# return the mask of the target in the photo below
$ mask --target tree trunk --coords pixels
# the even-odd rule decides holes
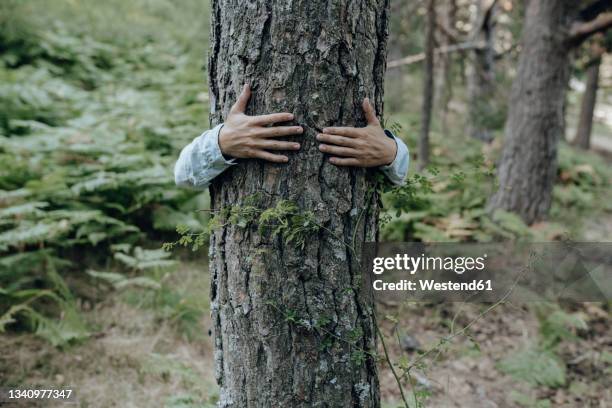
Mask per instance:
[[[435,94],[437,109],[440,113],[441,122],[444,133],[447,133],[447,125],[448,107],[452,97],[452,53],[443,52],[438,54],[438,74],[436,80],[436,89]],[[447,30],[454,33],[457,10],[456,0],[445,0],[441,6],[440,21],[445,30],[441,30],[439,45],[441,49],[450,47],[453,43],[453,39]]]
[[[435,19],[435,0],[427,0],[427,19],[426,26],[424,72],[423,91],[421,122],[421,127],[419,141],[419,169],[423,169],[429,164],[429,138],[433,101],[434,81],[434,77]]]
[[[472,40],[484,45],[469,52],[469,59],[467,77],[468,109],[468,120],[467,133],[472,137],[487,142],[494,138],[489,124],[496,113],[494,96],[495,90],[495,51],[494,47],[495,35],[495,23],[496,3],[491,4],[492,0],[476,0],[477,11],[474,18],[475,30],[472,34]]]
[[[569,74],[569,49],[567,43],[570,22],[577,2],[570,0],[539,0],[528,2],[522,38],[522,47],[517,75],[513,83],[505,132],[504,146],[498,171],[499,189],[492,197],[489,204],[490,210],[499,208],[517,213],[527,224],[545,218],[550,207],[553,186],[556,176],[557,142],[564,133],[564,115],[565,95]]]
[[[601,58],[597,58],[587,67],[586,80],[586,87],[582,101],[579,121],[575,138],[572,143],[584,149],[589,149],[592,129],[594,112],[596,103],[598,87],[599,87],[599,71],[601,62]]]
[[[334,167],[318,149],[315,136],[323,127],[332,125],[363,126],[362,99],[367,96],[374,102],[378,114],[382,116],[389,0],[326,1],[295,0],[288,2],[213,0],[209,82],[212,126],[223,121],[243,84],[249,82],[254,90],[246,114],[260,114],[284,111],[293,112],[297,123],[305,127],[301,152],[289,154],[289,164],[280,165],[254,160],[243,161],[218,177],[210,187],[212,207],[216,211],[244,206],[246,201],[260,208],[273,208],[281,199],[293,201],[304,212],[312,212],[320,229],[306,240],[303,248],[278,236],[259,232],[256,225],[225,222],[211,234],[211,303],[214,331],[216,374],[220,390],[219,407],[380,407],[376,362],[376,329],[371,292],[363,285],[358,260],[354,255],[360,253],[364,241],[374,241],[377,236],[378,201],[373,172],[363,169]]]

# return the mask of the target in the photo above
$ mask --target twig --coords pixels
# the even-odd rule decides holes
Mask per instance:
[[[438,55],[443,54],[472,49],[482,49],[487,45],[481,41],[477,42],[473,41],[451,45],[447,46],[438,47],[434,49],[434,53]],[[425,60],[425,53],[420,53],[405,57],[400,59],[389,61],[387,64],[387,68],[394,68],[419,62]]]
[[[397,374],[390,359],[384,338],[380,329],[378,325],[374,325],[376,326],[377,333],[381,341],[384,352],[385,358],[394,377],[400,391],[401,396],[403,401],[406,408],[410,408],[408,403],[404,394],[403,386],[401,384],[401,379]]]

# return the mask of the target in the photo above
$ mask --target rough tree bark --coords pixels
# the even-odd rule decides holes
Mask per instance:
[[[333,125],[365,125],[361,104],[366,95],[374,102],[378,114],[382,116],[389,0],[268,1],[213,0],[209,82],[212,126],[223,121],[243,84],[249,82],[254,92],[246,113],[257,114],[285,111],[294,113],[297,123],[305,127],[301,152],[289,153],[290,163],[279,165],[250,160],[233,167],[215,180],[210,190],[213,210],[243,205],[249,195],[262,208],[272,208],[281,198],[293,201],[304,211],[312,211],[322,228],[300,249],[280,238],[258,233],[257,226],[242,227],[231,224],[221,226],[211,236],[211,289],[216,371],[221,407],[380,407],[375,357],[366,353],[376,351],[375,323],[370,293],[360,283],[360,269],[350,246],[359,254],[363,241],[375,241],[377,233],[378,199],[373,190],[374,178],[370,171],[335,167],[318,151],[315,136],[323,127]]]
[[[582,101],[581,108],[577,130],[573,143],[574,144],[584,149],[589,149],[593,123],[593,119],[599,85],[599,73],[601,62],[601,57],[596,57],[587,68],[586,77],[586,86]]]
[[[435,37],[435,23],[436,19],[435,4],[435,0],[427,0],[427,8],[426,17],[427,15],[424,53],[425,55],[424,68],[423,94],[421,120],[421,126],[419,140],[419,169],[423,169],[429,164],[429,135],[430,131],[434,92],[434,59]]]
[[[540,0],[528,2],[522,37],[522,50],[517,74],[512,87],[502,155],[498,170],[499,188],[489,202],[489,209],[499,208],[517,213],[528,224],[545,217],[550,207],[553,185],[556,177],[557,161],[557,142],[564,133],[564,115],[565,93],[569,76],[569,46],[567,42],[570,26],[577,7],[575,0]]]
[[[467,132],[471,137],[488,142],[494,138],[488,123],[495,114],[494,104],[495,82],[495,16],[497,8],[497,2],[492,0],[476,0],[477,11],[474,16],[474,30],[471,35],[471,40],[484,45],[469,52],[467,71],[468,117]]]

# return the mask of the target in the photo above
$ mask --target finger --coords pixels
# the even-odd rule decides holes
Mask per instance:
[[[281,141],[267,139],[263,139],[258,143],[258,147],[268,150],[296,150],[300,149],[300,143]]]
[[[365,98],[363,102],[363,108],[366,120],[369,125],[379,125],[379,122],[374,108],[371,104],[369,98]]]
[[[256,135],[260,137],[276,137],[285,136],[298,135],[303,133],[303,128],[299,126],[280,126],[278,127],[262,128],[256,131]]]
[[[287,163],[288,161],[288,157],[283,155],[272,154],[272,153],[262,150],[258,150],[254,153],[253,157],[276,163]]]
[[[343,147],[322,144],[318,146],[322,152],[339,156],[350,157],[354,157],[358,154],[357,150],[351,148]]]
[[[272,114],[269,114],[256,116],[252,117],[253,123],[260,125],[267,125],[276,123],[290,121],[294,119],[294,115],[290,113],[276,113]]]
[[[316,138],[319,141],[335,145],[347,147],[355,147],[355,139],[353,138],[345,137],[336,135],[324,134],[318,134]]]
[[[346,166],[361,167],[360,164],[359,160],[355,158],[345,158],[331,157],[329,160],[331,164],[338,166]]]
[[[245,84],[240,95],[239,95],[235,104],[231,107],[231,112],[238,113],[244,113],[251,95],[251,89],[249,84]]]
[[[359,128],[349,127],[329,127],[323,129],[323,133],[339,135],[349,137],[355,138],[360,137],[360,130]]]

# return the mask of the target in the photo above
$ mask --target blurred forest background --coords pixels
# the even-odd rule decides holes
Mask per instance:
[[[72,386],[84,407],[213,407],[217,397],[209,335],[208,284],[205,238],[202,251],[164,252],[161,243],[177,240],[176,228],[207,232],[208,195],[175,188],[171,169],[181,148],[208,127],[205,56],[208,52],[209,6],[206,0],[1,0],[0,5],[0,335],[0,385]],[[487,211],[487,201],[497,188],[496,167],[500,156],[512,82],[516,75],[525,7],[522,1],[448,0],[392,1],[385,121],[410,147],[413,159],[408,185],[385,193],[380,238],[391,241],[491,241],[500,239],[610,241],[612,237],[612,60],[609,34],[595,34],[571,51],[571,70],[565,112],[566,130],[560,141],[551,207],[545,220],[527,225],[519,214],[503,210]],[[483,305],[379,305],[379,319],[394,366],[400,371],[433,346],[436,350],[403,378],[410,406],[515,407],[603,407],[612,405],[610,304],[501,306],[483,316],[458,338],[442,343],[452,325],[467,325],[487,308]],[[402,406],[401,392],[385,362],[380,363],[381,384],[386,407]],[[428,164],[419,147],[428,139]]]

